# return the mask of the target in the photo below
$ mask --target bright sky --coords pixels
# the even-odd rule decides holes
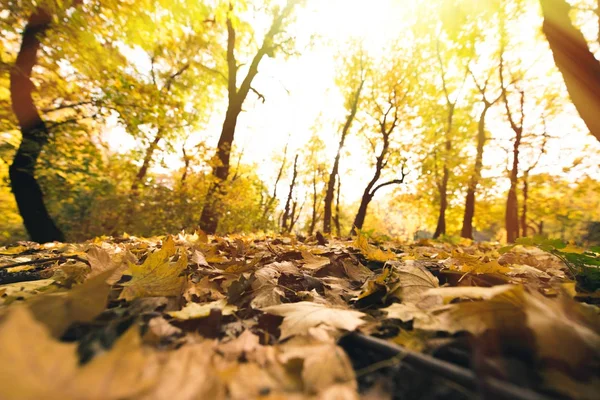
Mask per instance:
[[[334,83],[334,50],[324,43],[343,43],[350,37],[361,37],[369,51],[378,52],[387,40],[399,37],[402,29],[401,17],[407,15],[407,6],[414,2],[395,0],[309,0],[306,8],[300,11],[294,33],[301,47],[314,32],[325,38],[312,48],[301,49],[302,56],[285,60],[281,58],[265,59],[253,86],[266,96],[264,105],[251,94],[244,105],[245,112],[240,117],[235,141],[238,149],[244,148],[244,163],[257,163],[259,175],[269,184],[273,183],[277,167],[270,162],[274,153],[282,150],[290,135],[290,149],[292,154],[308,140],[316,128],[328,146],[328,152],[333,155],[337,147],[339,125],[344,116],[343,100]],[[547,150],[552,161],[541,168],[560,174],[563,167],[568,166],[586,144],[598,149],[598,142],[584,131],[586,129],[571,106],[567,113],[548,124],[552,135],[564,135],[567,139]],[[363,189],[372,172],[368,168],[363,144],[358,137],[349,137],[346,148],[350,155],[342,159],[341,171],[344,198],[349,203],[359,199]],[[540,23],[536,10],[532,10],[527,20],[532,22],[523,26],[520,35],[524,39],[527,57],[535,55],[541,60],[534,74],[548,80],[548,70],[553,64],[551,53],[534,41]],[[205,131],[197,133],[187,142],[191,145],[208,137],[216,145],[225,113],[225,104],[219,112],[215,112]],[[107,132],[111,144],[122,151],[130,149],[137,144],[121,129],[113,129]],[[501,137],[509,138],[513,135],[500,115],[502,108],[489,118],[488,128]],[[497,165],[507,154],[499,145],[509,146],[507,141],[488,144],[486,160]],[[169,170],[182,167],[181,154],[161,155]],[[502,176],[503,170],[488,170],[488,176]],[[143,65],[145,61],[137,55],[135,60]],[[553,79],[560,79],[560,75],[554,75]]]

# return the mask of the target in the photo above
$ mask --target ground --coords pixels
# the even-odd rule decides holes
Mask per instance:
[[[498,244],[423,240],[409,245],[362,234],[352,239],[256,235],[208,236],[201,232],[145,239],[136,237],[100,238],[85,243],[37,245],[26,241],[0,250],[0,399],[245,399],[252,398],[393,399],[492,398],[595,398],[600,388],[600,328],[598,280],[599,248],[585,249],[550,240],[521,240],[517,246],[502,247]]]

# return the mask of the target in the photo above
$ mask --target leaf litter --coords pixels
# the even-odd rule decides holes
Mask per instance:
[[[387,340],[390,344],[436,357],[444,362],[472,369],[478,377],[494,376],[551,397],[594,399],[600,389],[600,292],[593,286],[600,253],[554,242],[523,242],[505,249],[496,244],[463,242],[458,245],[427,240],[411,244],[392,242],[379,243],[360,233],[355,240],[318,237],[212,236],[199,233],[152,238],[102,238],[79,244],[37,244],[26,242],[0,250],[0,267],[20,264],[2,277],[25,273],[27,280],[0,285],[0,399],[236,399],[259,398],[335,399],[380,398],[471,398],[478,393],[438,379],[433,371],[414,369],[401,359],[381,360],[373,349],[348,346],[342,339],[352,332]],[[588,274],[583,279],[573,271]]]

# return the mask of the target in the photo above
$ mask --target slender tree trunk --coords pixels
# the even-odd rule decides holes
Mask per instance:
[[[439,187],[440,199],[440,209],[436,229],[433,238],[436,239],[442,235],[446,234],[446,224],[445,215],[447,208],[448,204],[447,197],[447,189],[449,178],[449,171],[448,166],[444,165],[442,181]]]
[[[152,161],[153,156],[155,152],[158,147],[158,145],[162,138],[163,134],[162,130],[159,129],[154,139],[147,149],[144,158],[142,165],[139,170],[135,178],[131,188],[132,192],[134,192],[142,185]]]
[[[540,0],[544,18],[543,31],[549,43],[556,64],[563,76],[566,86],[574,105],[591,133],[600,141],[600,119],[597,115],[600,111],[600,64],[591,52],[583,35],[572,23],[569,14],[571,7],[565,0]]]
[[[507,233],[507,242],[512,243],[519,237],[519,218],[517,192],[519,165],[519,154],[522,137],[522,129],[517,129],[513,150],[513,164],[510,173],[510,188],[508,193],[506,205],[505,222]]]
[[[336,229],[336,233],[338,237],[341,237],[340,211],[340,207],[341,187],[341,179],[338,173],[337,178],[337,191],[335,213],[334,221]]]
[[[188,155],[185,149],[185,144],[182,148],[183,157],[184,165],[184,170],[182,175],[180,181],[181,186],[184,186],[187,179],[187,177],[189,173],[191,159]]]
[[[370,187],[364,191],[358,211],[356,215],[353,223],[352,234],[356,234],[356,231],[362,229],[366,218],[368,207],[374,196],[370,192]]]
[[[522,189],[523,197],[523,201],[521,217],[521,228],[522,234],[521,232],[522,237],[527,237],[528,235],[527,213],[528,209],[528,196],[529,184],[528,180],[529,178],[528,173],[525,173],[523,177],[523,185]]]
[[[312,212],[311,219],[309,227],[309,235],[312,235],[316,226],[317,216],[317,211],[318,213],[317,207],[318,203],[317,186],[317,179],[316,170],[313,174],[313,191],[312,198],[313,196]]]
[[[238,88],[237,81],[238,64],[235,56],[236,40],[236,31],[231,17],[227,17],[227,52],[226,56],[228,69],[228,107],[217,149],[217,164],[213,169],[214,182],[211,186],[206,196],[199,224],[202,230],[213,235],[217,229],[220,216],[220,200],[226,192],[223,183],[227,180],[229,172],[231,149],[233,145],[237,121],[244,102],[252,88],[252,83],[258,72],[258,68],[263,58],[275,50],[274,37],[283,30],[285,19],[289,17],[298,3],[298,0],[288,0],[285,6],[280,9],[278,14],[274,18],[269,29],[265,35],[262,44],[254,56],[248,68],[248,72]],[[233,6],[230,2],[230,12],[233,12]]]
[[[297,176],[297,169],[298,155],[296,155],[294,162],[292,179],[290,185],[288,195],[286,202],[282,219],[282,223],[281,225],[282,231],[287,232],[290,227],[288,224],[288,219],[293,218],[293,213],[295,212],[290,210],[290,206],[292,205],[292,201],[293,193]]]
[[[364,86],[365,80],[363,79],[353,97],[351,107],[342,130],[340,140],[337,151],[329,178],[324,203],[324,218],[323,229],[324,233],[329,234],[331,233],[331,227],[332,211],[336,179],[339,173],[339,164],[342,150],[348,133],[357,113],[361,94]]]
[[[486,139],[485,132],[485,118],[491,104],[486,102],[478,123],[477,148],[474,170],[468,187],[463,221],[463,225],[461,231],[461,237],[471,239],[473,239],[473,220],[475,213],[475,195],[480,178],[483,165],[483,153]]]
[[[287,154],[289,142],[284,146],[284,156],[280,167],[274,184],[273,193],[266,203],[263,211],[262,220],[266,221],[269,214],[271,213],[273,205],[276,200],[277,196],[277,188],[280,181],[283,175],[284,170],[287,162]]]
[[[35,177],[36,164],[43,147],[49,141],[49,133],[46,125],[40,116],[33,100],[32,93],[34,87],[31,78],[32,70],[37,61],[37,52],[40,46],[40,36],[44,35],[50,25],[52,18],[48,11],[39,7],[31,16],[22,34],[22,43],[15,64],[10,73],[10,91],[13,110],[18,121],[22,134],[22,140],[9,170],[12,190],[25,226],[32,241],[43,243],[54,241],[64,241],[64,235],[52,220],[44,204],[42,191]]]

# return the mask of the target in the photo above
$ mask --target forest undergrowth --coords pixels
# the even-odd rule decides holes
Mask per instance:
[[[496,244],[423,240],[409,245],[362,233],[355,238],[248,235],[210,236],[198,232],[153,238],[105,237],[82,243],[52,243],[40,245],[24,241],[0,251],[0,399],[222,399],[275,398],[365,399],[512,398],[562,398],[595,399],[600,388],[599,248],[585,249],[553,240],[523,239],[508,248]]]

